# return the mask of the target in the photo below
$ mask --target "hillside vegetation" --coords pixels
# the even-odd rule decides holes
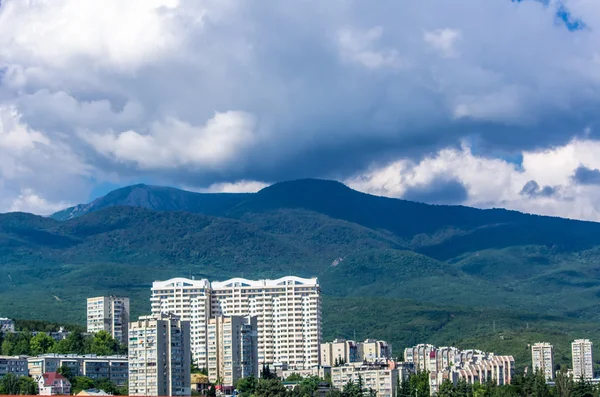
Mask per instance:
[[[192,276],[220,280],[239,275],[249,278],[278,277],[290,274],[319,277],[325,298],[324,309],[325,335],[351,337],[355,328],[361,336],[385,337],[397,344],[424,342],[441,343],[465,343],[507,351],[558,333],[557,345],[575,336],[594,335],[589,323],[599,320],[600,274],[600,224],[529,215],[500,209],[482,210],[458,206],[437,206],[366,195],[333,181],[305,180],[276,184],[255,194],[202,194],[161,187],[138,185],[120,189],[92,202],[62,211],[49,218],[20,213],[0,214],[0,316],[83,323],[85,316],[85,298],[91,295],[124,294],[131,297],[134,316],[148,312],[151,281],[177,276]],[[489,319],[483,320],[476,313],[494,313],[498,339],[489,335]],[[415,332],[413,325],[422,323],[424,332]],[[452,314],[461,321],[443,322]]]

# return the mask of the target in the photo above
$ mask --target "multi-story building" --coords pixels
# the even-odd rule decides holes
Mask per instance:
[[[207,337],[208,341],[208,368],[209,380],[213,383],[219,383],[226,388],[233,388],[239,379],[251,376],[258,377],[258,355],[257,322],[256,317],[243,317],[239,316],[225,317],[220,316],[209,320]]]
[[[358,351],[360,359],[365,362],[373,362],[379,360],[383,360],[391,358],[392,354],[391,345],[384,341],[372,339],[368,339],[363,342],[358,344]]]
[[[0,333],[4,333],[15,332],[15,325],[13,320],[8,318],[0,318]]]
[[[180,317],[182,321],[188,321],[190,325],[191,351],[194,362],[200,368],[207,368],[207,353],[206,349],[207,343],[206,334],[208,321],[210,317],[210,302],[211,294],[210,283],[206,280],[191,280],[183,278],[176,278],[165,281],[157,281],[153,283],[151,300],[152,314],[157,317],[162,313],[172,313]]]
[[[212,283],[211,313],[216,316],[220,315],[229,316],[256,316],[258,323],[258,345],[259,364],[283,363],[292,369],[304,369],[319,365],[319,348],[321,340],[321,303],[320,288],[317,278],[307,279],[291,276],[273,280],[262,280],[254,281],[238,278],[225,281]]]
[[[572,342],[572,360],[573,376],[575,380],[582,378],[589,380],[593,379],[594,374],[593,371],[593,355],[592,353],[593,345],[591,341],[587,339],[579,339]]]
[[[455,383],[460,379],[464,379],[469,383],[493,381],[499,385],[510,384],[514,371],[514,358],[510,356],[497,356],[492,353],[487,353],[477,350],[460,350],[454,347],[438,347],[431,345],[422,344],[405,349],[404,356],[406,362],[412,363],[416,371],[428,371],[430,375],[430,391],[432,395],[436,395],[444,380],[449,380]]]
[[[340,366],[331,368],[331,377],[333,386],[340,390],[349,382],[357,383],[362,382],[364,392],[371,390],[375,392],[378,397],[395,397],[398,380],[398,369],[390,369],[385,366],[375,365],[367,365],[359,363],[351,363]]]
[[[324,343],[320,344],[320,358],[322,366],[331,366],[361,361],[359,355],[359,346],[355,341],[342,339],[336,339],[332,342]]]
[[[317,279],[305,279],[291,276],[273,280],[261,280],[255,281],[238,278],[210,284],[207,280],[191,280],[179,278],[153,283],[151,300],[153,316],[162,313],[174,313],[190,321],[192,332],[192,350],[194,359],[200,367],[207,367],[206,338],[208,320],[212,317],[221,316],[257,316],[258,338],[258,354],[259,364],[286,364],[290,368],[310,368],[319,364],[319,348],[321,336],[321,306],[320,287]]]
[[[85,355],[77,355],[69,354],[65,355],[53,354],[46,354],[36,357],[29,357],[26,364],[31,376],[38,376],[47,373],[57,372],[60,367],[65,366],[69,368],[73,376],[83,376],[95,379],[107,379],[119,386],[126,386],[128,382],[128,360],[127,356],[107,356]]]
[[[96,333],[100,331],[105,331],[109,333],[118,341],[122,344],[127,344],[127,334],[130,310],[129,307],[129,298],[110,296],[105,297],[96,297],[87,299],[87,331],[90,333]]]
[[[553,346],[548,343],[543,342],[541,343],[536,343],[531,346],[532,356],[532,367],[534,371],[539,371],[544,374],[545,378],[548,380],[552,380],[554,376]]]
[[[28,372],[27,357],[21,356],[0,356],[0,379],[4,376],[8,374],[12,374],[18,377],[27,376]]]
[[[189,396],[191,392],[191,360],[190,337],[190,325],[188,321],[183,321],[177,316],[170,314],[162,314],[158,316],[145,316],[129,324],[129,396]]]

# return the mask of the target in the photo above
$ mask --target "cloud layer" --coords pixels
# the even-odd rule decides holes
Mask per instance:
[[[266,183],[302,177],[322,177],[343,180],[362,190],[434,203],[459,203],[484,207],[502,206],[534,212],[598,220],[596,200],[600,166],[593,159],[593,149],[599,145],[596,130],[600,101],[599,4],[588,0],[536,1],[427,0],[416,2],[321,1],[163,0],[3,0],[0,8],[0,211],[19,210],[46,213],[68,203],[87,201],[97,185],[147,181],[202,190],[256,190]]]

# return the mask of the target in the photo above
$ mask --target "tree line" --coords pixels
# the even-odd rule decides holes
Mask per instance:
[[[45,332],[39,332],[34,335],[28,331],[18,332],[14,333],[0,334],[0,354],[10,356],[24,355],[35,356],[51,353],[62,354],[94,354],[102,356],[108,355],[123,354],[127,354],[127,348],[121,345],[107,331],[101,331],[92,336],[86,335],[77,330],[72,332],[64,339],[57,341]]]

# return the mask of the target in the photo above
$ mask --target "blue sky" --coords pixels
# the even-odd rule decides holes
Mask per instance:
[[[600,187],[596,182],[598,139],[596,129],[600,99],[600,36],[595,29],[600,20],[600,5],[590,0],[487,0],[425,0],[417,2],[377,1],[251,1],[132,0],[25,2],[18,0],[4,0],[0,12],[0,211],[26,211],[43,214],[93,198],[119,186],[142,182],[202,191],[254,191],[273,182],[308,177],[337,179],[365,192],[429,202],[505,208],[582,219],[600,220]]]

